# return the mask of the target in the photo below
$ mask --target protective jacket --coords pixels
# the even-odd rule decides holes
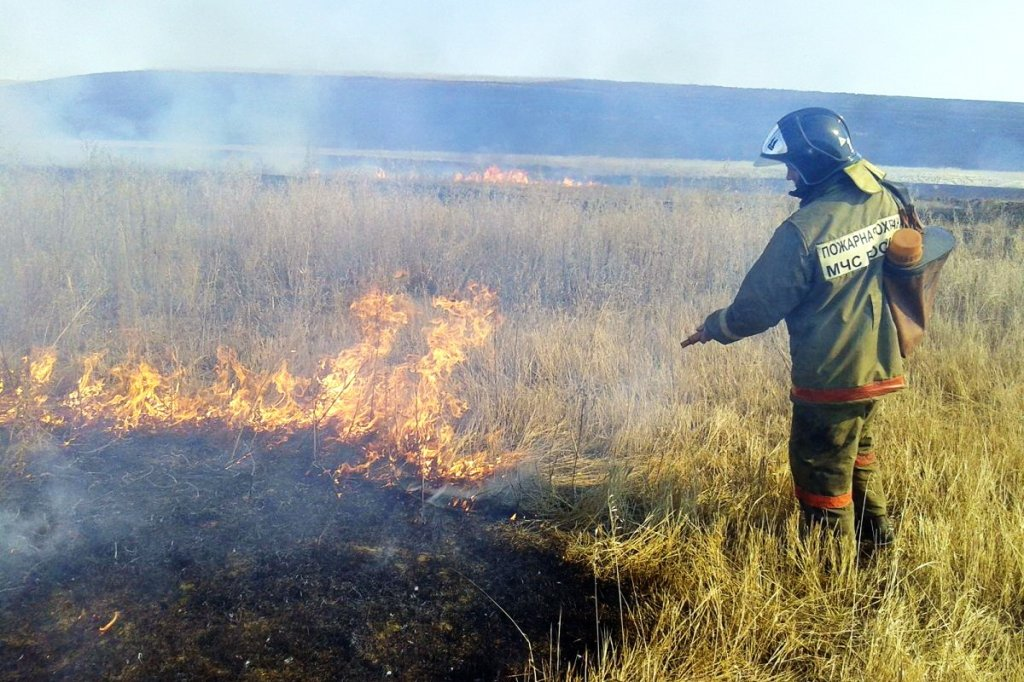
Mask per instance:
[[[742,283],[732,304],[711,314],[704,323],[707,334],[724,345],[761,332],[785,319],[789,331],[792,362],[793,401],[812,403],[838,403],[872,399],[904,387],[903,364],[895,326],[884,297],[882,269],[887,242],[900,225],[898,204],[880,182],[885,173],[862,159],[818,185],[805,188],[799,209],[780,225]]]

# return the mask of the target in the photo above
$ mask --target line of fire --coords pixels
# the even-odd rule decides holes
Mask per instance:
[[[433,297],[432,306],[436,315],[423,326],[424,348],[422,355],[397,359],[393,357],[396,335],[415,320],[415,305],[406,295],[372,291],[352,303],[350,309],[362,332],[359,342],[320,362],[322,370],[316,377],[295,376],[285,361],[273,372],[251,371],[230,347],[218,348],[212,383],[191,391],[181,379],[181,367],[162,371],[145,359],[110,365],[102,351],[87,355],[72,389],[61,396],[54,379],[59,358],[52,348],[37,349],[22,359],[20,368],[9,368],[0,383],[0,426],[30,421],[67,431],[72,439],[77,430],[100,427],[121,434],[136,430],[223,425],[281,438],[302,430],[314,430],[323,441],[357,446],[365,454],[361,462],[338,464],[333,473],[336,481],[355,474],[392,481],[411,478],[437,485],[481,482],[514,457],[495,448],[498,437],[488,438],[491,446],[464,454],[455,425],[470,406],[452,391],[452,374],[472,352],[486,343],[500,320],[495,292],[473,284],[464,298]]]

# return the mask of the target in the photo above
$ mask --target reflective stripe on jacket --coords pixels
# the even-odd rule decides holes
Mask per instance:
[[[874,398],[904,387],[903,368],[895,327],[882,288],[882,265],[889,238],[900,225],[897,203],[878,182],[885,174],[862,159],[805,195],[799,209],[780,225],[744,279],[733,302],[728,307],[710,314],[704,325],[710,336],[724,345],[766,330],[785,318],[788,327],[792,360],[793,399],[804,402],[843,402]]]

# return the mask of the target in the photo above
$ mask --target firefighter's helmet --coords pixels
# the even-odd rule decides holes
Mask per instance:
[[[838,114],[828,109],[817,107],[812,107],[791,112],[778,121],[765,140],[762,147],[760,157],[767,162],[783,162],[795,169],[804,185],[817,185],[839,170],[859,160],[861,156],[854,150],[849,130],[843,118]]]

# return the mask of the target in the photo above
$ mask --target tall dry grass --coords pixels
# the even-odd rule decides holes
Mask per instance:
[[[371,287],[406,291],[416,297],[454,293],[476,280],[499,290],[505,322],[491,344],[460,376],[471,410],[461,426],[468,433],[501,431],[502,447],[528,455],[504,481],[565,540],[566,554],[622,589],[623,618],[595,625],[595,652],[585,663],[552,661],[533,675],[570,680],[901,680],[1024,679],[1024,326],[1024,237],[1013,216],[957,219],[949,226],[962,241],[946,269],[931,338],[910,362],[911,390],[885,400],[878,436],[883,479],[900,530],[896,547],[865,562],[836,566],[798,544],[786,451],[789,413],[786,338],[781,329],[727,348],[712,345],[680,351],[677,343],[711,310],[727,303],[775,225],[794,207],[786,197],[726,190],[440,186],[319,178],[267,181],[241,173],[178,176],[139,169],[97,167],[74,173],[12,169],[0,172],[0,353],[9,372],[36,346],[55,346],[62,359],[57,374],[70,383],[81,355],[104,347],[113,358],[141,357],[201,373],[219,345],[230,345],[250,365],[268,370],[284,358],[306,373],[356,337],[346,306]]]

